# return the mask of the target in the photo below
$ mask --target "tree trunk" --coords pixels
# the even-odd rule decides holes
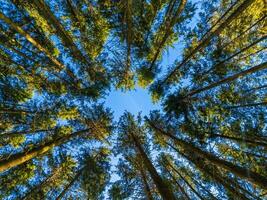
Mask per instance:
[[[87,59],[86,59],[82,53],[78,48],[74,42],[71,36],[65,29],[61,23],[60,23],[56,17],[51,11],[50,9],[43,0],[36,0],[32,2],[35,4],[38,11],[41,15],[45,19],[53,26],[61,39],[64,45],[71,50],[70,52],[74,57],[77,60],[82,61],[86,64],[92,65],[91,64]]]
[[[186,97],[190,97],[196,94],[200,93],[204,91],[206,91],[219,86],[223,84],[228,83],[237,79],[244,76],[254,73],[258,71],[263,70],[267,68],[267,62],[265,62],[263,63],[258,65],[250,68],[248,69],[233,75],[219,81],[211,84],[205,87],[194,90],[187,94]]]
[[[34,158],[38,156],[40,156],[44,154],[50,150],[54,148],[52,147],[58,146],[68,141],[73,138],[89,131],[89,129],[84,130],[78,131],[55,140],[51,141],[48,142],[44,144],[29,150],[30,149],[27,149],[23,152],[11,155],[11,156],[7,158],[0,161],[0,172],[2,172],[11,168],[19,165],[25,163],[25,162]]]
[[[231,15],[227,17],[227,19],[218,26],[218,28],[213,31],[211,30],[209,30],[207,34],[204,35],[205,36],[207,35],[207,37],[202,39],[197,47],[193,49],[189,55],[185,57],[179,65],[174,68],[161,83],[163,84],[175,74],[178,69],[185,64],[200,50],[204,48],[208,45],[210,41],[215,35],[219,35],[224,29],[227,26],[237,17],[248,7],[255,1],[253,0],[245,0],[242,4],[238,6],[238,7]]]
[[[218,158],[212,154],[204,151],[201,149],[195,146],[191,143],[178,138],[172,134],[161,129],[156,126],[150,121],[148,119],[148,121],[150,125],[154,130],[158,131],[169,138],[173,140],[176,144],[180,146],[186,151],[191,152],[196,155],[197,155],[203,159],[206,159],[213,164],[224,169],[229,171],[234,174],[240,177],[249,181],[254,184],[259,186],[263,188],[267,188],[267,178],[257,173],[239,166],[232,164],[233,163]]]
[[[189,185],[189,183],[180,173],[169,161],[167,161],[167,165],[169,165],[179,176],[186,184],[187,186],[188,184],[188,186],[196,195],[199,199],[204,200],[204,199],[191,185],[190,183]]]
[[[267,101],[265,102],[254,103],[248,104],[244,104],[233,106],[228,106],[224,108],[228,109],[233,109],[237,108],[250,107],[263,106],[267,106]]]
[[[41,189],[48,183],[52,181],[50,180],[56,179],[60,173],[62,168],[60,167],[59,167],[55,169],[50,176],[49,176],[45,179],[38,185],[32,189],[22,198],[20,199],[23,200],[32,199],[28,197],[32,197],[32,195],[36,195],[36,193],[38,194]]]
[[[150,160],[145,152],[138,139],[134,134],[130,132],[130,134],[136,147],[136,148],[140,154],[143,160],[144,164],[152,178],[161,196],[164,200],[174,200],[176,199],[174,195],[169,187],[163,180],[158,173]]]
[[[206,174],[217,183],[221,184],[222,186],[232,194],[239,200],[249,200],[247,197],[238,190],[237,191],[237,186],[233,187],[233,185],[229,184],[232,182],[231,181],[228,177],[224,176],[222,176],[219,170],[216,166],[212,164],[208,164],[202,161],[204,159],[195,154],[190,152],[189,151],[187,156],[186,154],[180,151],[172,145],[168,143],[167,143],[169,146],[195,165],[201,171],[205,174]]]
[[[168,171],[168,173],[171,177],[172,179],[176,184],[181,192],[185,198],[185,199],[190,200],[190,198],[186,192],[183,186],[180,185],[180,184],[172,174]]]
[[[1,113],[4,114],[34,114],[34,112],[29,110],[20,109],[10,108],[0,108],[0,115]]]
[[[258,39],[252,43],[238,51],[232,55],[216,64],[208,70],[202,74],[202,78],[203,77],[201,80],[211,72],[220,67],[223,67],[223,64],[227,62],[238,55],[253,47],[255,45],[262,41],[264,41],[267,37],[267,35],[264,36]]]
[[[11,27],[15,30],[20,34],[26,38],[30,43],[42,52],[44,52],[49,59],[57,66],[59,70],[63,70],[65,68],[63,64],[59,62],[56,58],[54,58],[46,48],[41,45],[33,38],[26,32],[20,27],[2,13],[0,11],[0,19],[2,20]]]
[[[209,190],[202,185],[195,179],[193,178],[195,177],[191,177],[191,179],[195,185],[196,185],[201,188],[208,194],[211,199],[218,200]],[[187,173],[186,174],[187,176],[191,176]]]
[[[157,59],[162,50],[162,49],[168,38],[170,36],[169,33],[171,29],[174,25],[176,20],[181,14],[184,9],[184,8],[186,4],[187,0],[181,0],[178,8],[174,14],[173,18],[172,19],[170,23],[169,21],[171,17],[170,16],[166,17],[169,18],[166,20],[168,24],[166,26],[166,30],[163,38],[159,45],[159,46],[154,56],[150,66],[149,69],[150,70],[152,70]],[[173,7],[175,3],[174,2],[172,7]]]
[[[226,44],[222,46],[222,49],[226,48],[226,47],[236,40],[240,38],[246,33],[254,27],[264,20],[267,16],[266,15],[262,17],[258,20],[252,25],[248,28],[240,33],[240,34],[230,41],[226,43]]]
[[[82,174],[85,167],[84,167],[78,171],[75,176],[63,190],[57,197],[56,200],[59,200],[63,198],[66,193],[70,188],[79,178]]]
[[[251,144],[258,145],[262,146],[267,147],[267,143],[266,143],[263,141],[257,141],[257,139],[247,139],[246,137],[242,138],[237,137],[229,136],[218,134],[211,134],[207,137],[210,138],[220,138],[232,140],[237,141],[239,143],[247,143]]]
[[[2,133],[0,134],[0,138],[10,138],[19,136],[29,134],[35,133],[42,132],[52,131],[54,129],[39,129],[35,130],[31,130],[19,131],[8,132]]]
[[[149,184],[148,184],[146,175],[143,169],[140,169],[140,172],[144,187],[146,195],[148,200],[154,200],[153,196],[150,189]]]

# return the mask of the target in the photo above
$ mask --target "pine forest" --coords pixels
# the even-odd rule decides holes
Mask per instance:
[[[0,200],[267,200],[267,18],[267,0],[0,0]],[[131,102],[139,97],[135,96],[123,101],[124,96],[135,91],[143,91],[148,96],[140,95],[141,103],[136,103],[136,109]]]

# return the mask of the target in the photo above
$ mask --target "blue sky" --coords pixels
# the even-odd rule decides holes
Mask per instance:
[[[159,104],[152,104],[150,96],[147,89],[143,89],[137,86],[135,90],[124,92],[123,92],[119,90],[115,91],[111,91],[107,98],[106,99],[106,103],[105,101],[106,106],[111,108],[114,114],[114,120],[116,120],[117,121],[122,114],[126,110],[135,115],[139,112],[141,111],[143,116],[144,115],[148,115],[150,110],[158,109],[160,108]]]
[[[117,121],[122,114],[126,110],[135,115],[142,111],[142,116],[148,115],[151,110],[160,109],[160,103],[156,104],[152,103],[151,97],[147,89],[140,88],[139,86],[136,86],[134,90],[124,92],[120,90],[116,90],[112,89],[105,99],[105,105],[110,108],[111,108],[114,114],[114,120],[116,120]],[[171,47],[166,51],[164,52],[163,59],[160,65],[166,67],[174,63],[175,59],[180,55],[181,49],[181,45],[179,45],[179,40],[177,44],[173,47]]]

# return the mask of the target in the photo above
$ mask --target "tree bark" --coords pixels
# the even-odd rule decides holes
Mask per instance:
[[[171,177],[172,179],[176,184],[181,192],[185,198],[185,199],[190,200],[190,198],[186,192],[184,188],[184,186],[183,188],[180,184],[170,172],[168,170],[168,173]]]
[[[89,131],[89,129],[85,129],[87,130],[83,130],[75,132],[71,134],[52,141],[50,141],[44,144],[29,150],[26,150],[20,153],[14,154],[9,157],[6,159],[0,161],[0,172],[2,172],[11,168],[19,165],[25,163],[25,162],[34,158],[38,156],[40,156],[44,154],[55,147],[56,146],[58,146],[68,141],[73,138],[78,136]]]
[[[250,107],[263,106],[267,106],[267,101],[265,102],[254,103],[248,104],[244,104],[233,106],[228,106],[224,108],[228,109],[232,109],[239,108]]]
[[[143,169],[140,169],[140,172],[144,187],[146,195],[148,200],[154,200],[153,196],[150,189],[149,184],[148,184],[146,175]]]
[[[27,197],[31,197],[31,195],[35,195],[36,193],[40,193],[39,192],[42,188],[46,184],[50,182],[52,181],[50,180],[56,179],[60,173],[62,168],[60,167],[57,168],[53,171],[51,175],[46,178],[38,185],[29,191],[25,196],[21,198],[21,200],[25,200],[29,198]]]
[[[29,134],[35,133],[42,132],[52,131],[54,129],[39,129],[35,130],[31,130],[19,131],[8,132],[2,133],[0,134],[0,138],[10,138],[19,136]]]
[[[229,16],[228,16],[226,20],[219,25],[214,31],[210,30],[209,30],[207,34],[204,35],[205,36],[207,35],[207,37],[202,39],[197,47],[192,50],[190,54],[183,59],[181,63],[174,68],[161,83],[162,84],[163,84],[176,73],[177,70],[184,65],[200,50],[204,48],[208,45],[210,41],[215,35],[219,35],[224,29],[227,26],[237,17],[248,7],[255,1],[253,0],[246,0],[241,4],[240,4],[236,10]]]
[[[264,41],[267,37],[267,35],[264,36],[258,39],[252,43],[238,51],[232,55],[216,64],[208,70],[202,74],[202,78],[203,77],[201,80],[211,72],[220,67],[223,67],[223,64],[227,62],[238,55],[253,47],[255,45],[262,41]]]
[[[184,8],[186,4],[187,0],[181,0],[178,8],[174,14],[173,18],[172,18],[170,23],[169,21],[170,17],[169,15],[167,20],[166,20],[168,24],[166,26],[166,31],[154,56],[150,66],[149,69],[150,70],[152,70],[157,59],[162,50],[162,49],[168,38],[170,36],[169,33],[171,29],[174,25],[176,20],[181,14],[184,9]],[[173,7],[174,5],[176,3],[173,3]]]
[[[11,27],[15,30],[20,34],[26,38],[29,42],[39,50],[42,52],[44,52],[49,59],[57,66],[59,70],[63,70],[65,68],[63,64],[61,63],[55,58],[50,54],[49,50],[48,50],[40,44],[26,32],[20,27],[16,24],[10,19],[7,17],[1,12],[0,13],[0,19],[2,20]]]
[[[77,60],[85,62],[85,64],[87,64],[91,65],[91,63],[89,62],[78,48],[74,42],[70,34],[68,33],[67,33],[63,26],[56,17],[51,11],[50,9],[43,0],[36,0],[32,2],[35,4],[38,11],[43,17],[45,19],[54,26],[56,32],[57,32],[63,43],[66,47],[70,48],[71,51],[70,52]]]
[[[237,79],[244,76],[254,73],[258,71],[263,70],[267,68],[267,61],[256,66],[250,68],[246,70],[242,71],[238,73],[223,79],[217,82],[211,84],[207,86],[202,88],[196,89],[187,94],[186,97],[190,97],[196,94],[198,94],[204,91],[206,91],[219,86],[223,84],[228,83]]]
[[[199,199],[204,200],[205,200],[191,185],[190,183],[189,185],[189,183],[181,174],[169,161],[167,161],[167,165],[169,165],[179,176],[186,184],[187,186],[188,184],[188,186],[196,195]]]
[[[135,133],[130,132],[130,134],[136,147],[136,148],[140,154],[144,163],[144,164],[152,178],[161,196],[164,200],[174,200],[176,199],[170,188],[168,186],[163,180],[158,173],[150,160],[145,152],[138,139],[134,134]]]
[[[65,197],[64,196],[71,187],[79,178],[82,174],[85,167],[84,167],[78,171],[75,176],[63,190],[57,197],[56,200],[59,200],[63,198],[61,197]]]
[[[215,165],[211,164],[205,164],[207,163],[203,162],[203,158],[202,158],[197,155],[193,153],[189,152],[190,156],[189,156],[184,153],[183,153],[176,148],[172,145],[168,143],[168,145],[184,157],[191,162],[201,171],[206,174],[211,178],[217,183],[221,184],[223,187],[240,200],[249,200],[245,195],[238,190],[237,191],[237,186],[233,187],[233,185],[231,185],[231,181],[228,177],[224,176],[225,177],[222,176],[219,170]]]
[[[211,134],[207,137],[210,138],[220,138],[232,140],[236,141],[240,143],[247,143],[251,144],[258,145],[262,146],[267,147],[267,143],[266,143],[263,141],[257,141],[257,139],[247,139],[246,137],[242,138],[237,137],[229,136],[218,134],[213,133],[215,134]]]
[[[172,134],[161,129],[156,126],[150,121],[148,119],[148,121],[150,125],[153,129],[158,131],[165,136],[166,136],[171,139],[178,145],[182,147],[185,151],[191,152],[196,155],[203,159],[207,159],[207,160],[215,165],[224,169],[240,177],[249,181],[254,184],[259,186],[263,188],[267,188],[267,178],[257,173],[239,166],[235,165],[230,162],[218,158],[212,154],[204,151],[201,149],[195,146],[191,143],[178,138]]]

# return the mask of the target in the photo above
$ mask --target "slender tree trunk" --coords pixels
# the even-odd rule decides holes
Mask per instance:
[[[185,59],[171,71],[161,83],[163,84],[175,74],[178,69],[184,65],[200,50],[204,48],[208,45],[211,40],[215,35],[219,35],[224,29],[226,27],[237,17],[248,7],[255,1],[253,0],[245,0],[243,3],[238,6],[232,14],[228,16],[226,20],[219,25],[214,31],[210,30],[209,30],[207,34],[205,34],[203,39],[202,39],[197,47],[193,49],[189,55],[185,57]]]
[[[140,172],[144,187],[146,195],[148,200],[154,200],[153,196],[151,192],[150,187],[148,183],[146,175],[143,169],[140,169]]]
[[[218,200],[211,192],[200,183],[195,179],[193,178],[195,177],[191,177],[191,179],[195,185],[196,185],[202,189],[208,194],[211,199]],[[186,174],[187,176],[191,176],[187,173]]]
[[[164,200],[174,200],[176,199],[173,193],[170,189],[169,187],[163,180],[158,173],[150,160],[145,152],[138,139],[134,134],[135,133],[130,132],[130,134],[133,140],[135,145],[143,160],[144,164],[152,178],[161,196]]]
[[[0,139],[3,138],[8,138],[17,137],[22,135],[31,134],[35,133],[42,132],[52,131],[54,129],[36,129],[38,130],[33,130],[17,131],[9,132],[1,133],[0,135]]]
[[[204,91],[206,91],[219,86],[223,84],[228,83],[237,79],[256,72],[262,70],[266,69],[267,67],[267,62],[265,62],[263,63],[258,65],[243,71],[228,77],[217,82],[211,84],[205,87],[194,90],[187,94],[186,97],[190,97],[196,94],[198,94]]]
[[[220,67],[223,67],[223,64],[227,62],[238,55],[253,47],[255,45],[262,41],[264,41],[267,37],[267,35],[264,36],[258,39],[252,43],[238,51],[232,55],[222,61],[221,61],[217,64],[216,64],[208,70],[202,74],[203,79],[205,77],[211,72]],[[203,80],[202,78],[201,80]]]
[[[190,198],[186,192],[183,186],[180,185],[180,184],[172,174],[168,171],[168,173],[171,177],[172,179],[176,184],[181,192],[185,198],[185,199],[190,200]]]
[[[172,134],[161,129],[156,126],[150,121],[148,119],[148,121],[150,125],[154,130],[158,131],[165,136],[166,136],[171,139],[178,145],[182,147],[185,151],[191,152],[196,155],[197,155],[203,159],[207,159],[207,160],[215,165],[231,172],[236,175],[253,183],[254,184],[259,186],[263,188],[267,188],[267,178],[257,173],[239,166],[232,164],[232,163],[218,158],[212,154],[204,151],[201,149],[188,142],[178,138]]]
[[[0,57],[4,60],[9,64],[14,64],[19,67],[21,67],[32,76],[33,76],[37,77],[41,79],[42,83],[47,85],[49,84],[47,79],[39,74],[33,73],[31,70],[27,69],[27,67],[13,60],[10,56],[6,55],[7,56],[0,55]],[[31,58],[25,54],[19,51],[15,48],[13,47],[9,44],[5,43],[5,47],[6,47],[14,52],[27,60],[29,60],[33,62],[34,62],[34,59]]]
[[[35,4],[38,11],[43,17],[45,19],[54,26],[55,29],[62,41],[66,47],[70,48],[71,51],[70,51],[76,59],[84,62],[87,64],[91,65],[91,63],[86,59],[82,53],[78,48],[74,42],[70,34],[68,33],[67,33],[63,26],[58,20],[54,14],[52,13],[50,9],[43,0],[36,0],[32,2]]]
[[[246,94],[252,92],[254,92],[261,89],[266,88],[267,88],[267,84],[263,85],[257,87],[254,87],[244,91],[243,93]]]
[[[67,192],[75,182],[79,179],[83,172],[84,168],[84,167],[78,171],[75,176],[68,184],[63,190],[57,197],[56,200],[58,200],[62,199]]]
[[[193,163],[194,163],[197,168],[205,174],[206,174],[216,182],[220,184],[227,190],[232,194],[239,200],[249,200],[245,195],[238,190],[237,191],[237,186],[233,187],[233,185],[231,185],[231,181],[228,177],[224,176],[222,176],[220,171],[219,170],[216,166],[212,164],[208,164],[202,161],[204,159],[195,154],[190,152],[187,153],[191,155],[189,156],[182,152],[172,145],[168,143],[167,143],[170,147],[176,151],[188,160]]]
[[[6,114],[34,114],[34,112],[29,110],[20,109],[8,108],[0,108],[0,115],[1,113]]]
[[[54,179],[56,179],[60,173],[62,168],[60,167],[59,167],[55,169],[50,176],[49,176],[40,183],[40,184],[33,188],[22,198],[20,199],[22,200],[31,199],[28,197],[31,197],[39,193],[43,187]]]
[[[220,138],[232,140],[237,141],[239,143],[248,143],[256,145],[258,145],[262,146],[267,147],[267,143],[266,143],[263,141],[257,141],[257,139],[247,139],[246,137],[242,138],[237,137],[229,136],[218,134],[212,133],[214,134],[211,134],[207,137],[212,138]]]
[[[48,50],[37,42],[34,38],[33,38],[20,27],[2,13],[0,11],[0,19],[2,20],[11,27],[15,30],[20,34],[26,38],[29,42],[42,52],[44,52],[49,59],[61,70],[65,68],[63,64],[61,63],[55,58],[51,55],[49,50]]]
[[[71,13],[75,20],[75,22],[79,24],[80,27],[81,23],[79,21],[79,17],[80,13],[78,13],[76,9],[73,5],[72,0],[66,0],[67,5]],[[81,32],[83,32],[82,30]]]
[[[188,184],[188,186],[196,195],[199,199],[204,200],[206,200],[190,185],[192,184],[189,184],[189,183],[181,174],[168,160],[166,164],[170,166],[172,169],[173,170],[177,173],[182,180],[186,183],[187,186]]]
[[[236,40],[240,38],[246,33],[261,22],[265,20],[264,19],[267,17],[265,14],[263,17],[258,20],[252,25],[248,28],[240,33],[240,34],[230,41],[222,46],[222,49],[226,48],[226,47]]]
[[[263,106],[267,106],[267,101],[265,102],[254,103],[248,104],[244,104],[233,106],[228,106],[224,108],[228,109],[234,109],[239,108],[250,107]]]
[[[34,158],[38,156],[40,156],[44,154],[55,147],[67,142],[71,139],[89,131],[89,129],[84,130],[78,131],[55,140],[51,141],[48,142],[44,144],[29,150],[25,150],[25,151],[20,153],[14,154],[9,157],[5,159],[0,161],[0,172],[2,172],[11,168],[19,165],[25,163],[25,162]]]
[[[131,32],[132,28],[132,0],[126,0],[126,14],[125,12],[126,18],[126,27],[127,27],[125,31],[126,33],[126,42],[127,46],[126,63],[126,71],[129,71],[131,66],[131,50],[132,34]]]
[[[208,175],[217,182],[224,186],[224,188],[225,188],[237,198],[237,199],[242,200],[249,200],[247,197],[230,184],[229,178],[223,177],[218,173],[219,169],[215,167],[213,170],[210,166],[206,166],[201,160],[202,159],[198,159],[198,161],[195,161],[191,158],[187,157],[187,159],[191,160],[199,169]]]
[[[230,6],[222,15],[208,30],[202,37],[202,40],[207,36],[210,34],[211,34],[212,30],[220,23],[221,23],[226,16],[232,11],[237,4],[238,2],[238,0],[236,1],[231,5]],[[214,15],[212,15],[209,20],[211,20]],[[218,11],[219,8],[215,9]],[[209,22],[208,20],[207,25]]]
[[[170,36],[169,34],[172,27],[174,26],[175,22],[177,19],[181,14],[184,9],[184,8],[186,4],[187,0],[181,0],[178,8],[174,14],[174,15],[171,21],[169,23],[169,21],[171,17],[169,15],[167,18],[166,22],[170,24],[167,24],[166,26],[166,30],[162,40],[161,41],[157,50],[150,65],[149,70],[152,70],[156,61],[164,46],[164,45],[169,37]],[[174,6],[175,2],[174,2],[172,7]]]

